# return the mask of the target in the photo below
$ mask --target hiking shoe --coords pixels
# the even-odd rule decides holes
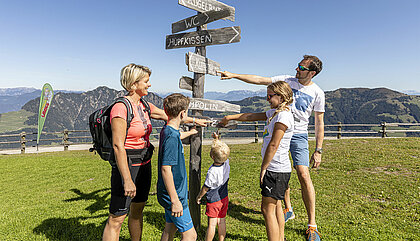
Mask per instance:
[[[285,209],[283,210],[284,214],[284,216],[285,222],[286,222],[295,218],[295,215],[293,211],[293,208],[289,209]]]
[[[320,233],[318,231],[316,227],[309,227],[306,232],[307,235],[308,233],[308,239],[306,240],[311,241],[318,241],[322,240],[320,238]]]

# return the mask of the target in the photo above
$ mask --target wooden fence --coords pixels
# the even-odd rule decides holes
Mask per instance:
[[[336,137],[338,140],[344,136],[349,137],[361,137],[365,136],[380,137],[384,138],[393,134],[403,133],[404,137],[407,133],[420,133],[420,123],[388,123],[384,122],[379,124],[344,124],[340,122],[337,124],[333,124],[325,125],[324,135]],[[54,135],[59,137],[42,139],[40,141],[60,142],[58,143],[64,146],[64,150],[68,150],[69,145],[75,144],[90,143],[92,142],[91,136],[89,130],[64,130],[60,132],[43,132],[42,135]],[[225,137],[230,138],[254,137],[256,143],[262,135],[264,127],[264,123],[260,122],[244,122],[238,124],[236,129],[222,129],[221,132]],[[37,132],[28,133],[22,132],[18,134],[12,134],[0,135],[0,139],[5,138],[16,137],[16,140],[8,141],[0,141],[0,145],[15,144],[19,143],[20,145],[21,153],[25,153],[26,146],[31,142],[30,146],[35,146]],[[214,127],[206,127],[204,131],[204,138],[210,138],[212,132],[216,130]],[[151,140],[158,138],[161,127],[156,127],[154,132],[151,136]],[[315,135],[314,125],[309,125],[309,135]]]

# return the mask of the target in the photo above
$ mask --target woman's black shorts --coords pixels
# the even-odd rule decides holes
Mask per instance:
[[[152,173],[151,168],[151,161],[146,162],[144,163],[136,161],[131,160],[128,158],[129,167],[131,176],[133,181],[136,186],[136,196],[132,199],[124,195],[124,189],[123,180],[117,166],[112,166],[111,185],[111,200],[109,210],[110,213],[118,216],[123,215],[128,213],[131,202],[138,203],[147,201],[151,185],[151,177]]]
[[[272,172],[267,170],[263,178],[263,182],[261,186],[261,195],[265,197],[271,197],[277,200],[284,200],[285,191],[288,189],[289,180],[290,180],[291,173],[284,173]]]

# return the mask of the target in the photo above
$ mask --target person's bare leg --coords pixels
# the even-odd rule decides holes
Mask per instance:
[[[308,217],[308,224],[311,225],[316,225],[315,214],[315,192],[314,187],[312,181],[310,177],[309,168],[306,166],[301,165],[297,165],[296,168],[298,176],[299,181],[301,185],[301,188],[302,198],[304,202]]]
[[[279,228],[278,221],[276,215],[277,209],[276,205],[278,201],[270,197],[264,197],[263,195],[262,199],[261,210],[263,214],[265,222],[266,229],[267,235],[269,241],[279,241]]]
[[[219,241],[224,241],[226,236],[226,218],[219,218],[218,221],[218,233]]]
[[[115,216],[117,215],[109,214],[104,230],[102,238],[103,241],[118,241],[122,224],[124,220],[127,215]]]
[[[141,240],[143,225],[143,211],[145,206],[145,202],[138,203],[134,203],[132,202],[130,206],[130,211],[128,219],[128,226],[130,234],[131,240],[134,241],[139,241]]]
[[[205,239],[206,241],[210,241],[213,240],[215,234],[217,223],[217,218],[213,218],[209,217],[208,220],[208,226]]]
[[[190,229],[182,233],[181,232],[182,236],[182,237],[181,241],[196,241],[197,239],[197,234],[194,227]]]
[[[165,226],[164,230],[161,237],[161,241],[172,241],[174,238],[175,234],[177,230],[176,226],[172,223],[166,223]]]
[[[276,216],[278,225],[279,235],[279,240],[283,241],[284,239],[284,234],[285,222],[283,210],[280,199],[279,201],[278,199],[276,207]]]
[[[287,187],[289,188],[285,191],[284,200],[285,209],[289,209],[289,211],[292,207],[290,197],[290,187]]]

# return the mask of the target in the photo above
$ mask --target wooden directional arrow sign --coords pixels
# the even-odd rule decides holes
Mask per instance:
[[[199,26],[215,21],[219,19],[227,17],[230,15],[230,11],[228,9],[224,9],[220,11],[218,11],[214,10],[206,12],[184,19],[172,24],[172,33],[176,33],[179,32]]]
[[[240,106],[238,105],[228,103],[224,101],[214,100],[209,100],[198,98],[190,98],[190,102],[189,109],[194,110],[214,111],[219,112],[233,112],[240,113]]]
[[[240,41],[241,37],[240,35],[241,31],[239,26],[235,26],[233,27],[228,27],[219,29],[205,30],[200,31],[183,33],[179,34],[169,35],[166,36],[166,49],[171,49],[189,47],[205,46],[210,45],[226,44],[238,42]]]
[[[220,64],[214,61],[197,54],[190,52],[189,51],[187,55],[186,53],[186,63],[188,66],[188,71],[198,73],[206,74],[210,74],[215,76],[219,75],[215,72],[220,70]]]
[[[220,11],[226,9],[230,10],[230,16],[225,19],[227,19],[233,22],[235,21],[235,8],[222,3],[215,0],[178,0],[179,4],[188,8],[201,12],[207,12],[213,10]]]
[[[193,79],[189,77],[185,76],[184,76],[180,78],[179,83],[179,87],[180,89],[184,89],[187,90],[192,91],[193,81]]]

